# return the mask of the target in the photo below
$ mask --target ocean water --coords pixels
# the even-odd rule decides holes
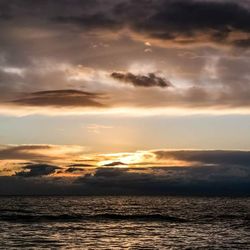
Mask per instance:
[[[250,249],[250,198],[223,198],[171,197],[0,197],[0,249],[123,249]]]

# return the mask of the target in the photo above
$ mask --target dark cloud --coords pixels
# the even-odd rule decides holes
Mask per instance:
[[[65,171],[66,173],[70,173],[79,172],[85,171],[85,169],[84,168],[74,167],[69,167],[71,168],[67,168]]]
[[[23,178],[12,176],[0,176],[0,195],[65,195],[63,194],[68,195],[79,194],[78,190],[74,189],[74,186],[70,185],[69,186],[67,182],[60,182],[60,180],[48,176],[47,178],[39,178],[39,182],[37,178]]]
[[[154,152],[158,159],[163,159],[174,158],[178,160],[181,160],[189,162],[198,162],[203,164],[230,165],[234,165],[249,166],[250,168],[250,152],[248,151],[232,151],[214,150],[210,150],[206,151],[202,150],[192,151],[194,150],[189,150],[185,151],[156,151]]]
[[[99,94],[81,91],[77,90],[73,90],[69,89],[70,90],[58,90],[44,91],[36,92],[29,94],[28,94],[24,97],[13,101],[12,103],[19,105],[36,106],[53,106],[60,107],[64,106],[81,107],[104,107],[105,105],[95,99],[101,99],[101,95]]]
[[[164,157],[169,159],[173,158],[187,161],[187,166],[182,167],[180,166],[150,167],[141,169],[129,168],[124,169],[116,168],[105,168],[97,169],[95,174],[86,175],[78,179],[77,183],[83,187],[103,194],[170,194],[201,195],[250,195],[250,168],[249,159],[250,153],[242,151],[155,151],[156,155],[161,161]]]
[[[178,0],[176,1],[161,1],[157,8],[156,12],[152,15],[145,19],[146,21],[133,24],[133,27],[140,32],[146,32],[152,37],[167,40],[175,40],[178,44],[178,38],[182,38],[179,43],[196,43],[200,35],[210,36],[202,42],[209,42],[209,41],[222,43],[229,42],[229,35],[236,31],[244,32],[249,35],[250,27],[249,29],[250,13],[249,9],[237,2],[227,1],[186,1]]]
[[[174,43],[182,45],[199,42],[204,43],[211,42],[224,44],[225,43],[238,46],[247,46],[250,37],[230,39],[230,35],[236,32],[242,32],[249,35],[250,12],[248,3],[244,4],[240,2],[232,1],[205,1],[193,0],[189,1],[179,0],[143,1],[134,2],[129,0],[116,3],[110,1],[106,1],[108,7],[105,12],[99,10],[100,2],[96,3],[95,11],[93,15],[83,14],[79,16],[72,15],[58,16],[55,20],[62,23],[75,24],[84,28],[103,29],[109,29],[113,31],[119,28],[129,28],[135,32],[154,38],[166,41],[173,41]]]
[[[61,168],[53,165],[43,164],[32,164],[22,167],[23,171],[17,172],[16,172],[15,176],[22,177],[36,177],[47,176],[52,174],[56,172],[57,169],[59,169]]]
[[[29,18],[33,18],[46,19],[50,17],[53,17],[55,13],[67,14],[71,14],[81,13],[85,10],[89,10],[98,6],[98,0],[87,0],[83,1],[79,0],[71,0],[70,2],[67,0],[61,0],[59,5],[57,2],[52,2],[49,0],[35,0],[37,1],[29,0],[22,0],[24,1],[14,0],[10,1],[6,0],[1,0],[0,7],[1,5],[1,14],[10,16],[13,19],[22,17],[23,18],[29,14]],[[31,14],[35,14],[34,16]]]
[[[107,103],[114,107],[161,107],[202,108],[206,107],[228,109],[246,107],[250,106],[249,67],[247,49],[233,49],[227,52],[214,44],[229,45],[247,48],[249,44],[249,1],[223,0],[218,1],[180,0],[144,0],[134,1],[128,0],[82,1],[78,0],[46,1],[14,0],[10,2],[3,0],[0,4],[0,12],[2,16],[8,15],[11,19],[1,20],[0,25],[1,30],[0,41],[0,104],[5,108],[11,100],[16,106],[9,109],[20,109],[24,106],[51,106],[59,108],[64,107],[105,107]],[[137,75],[126,71],[135,63],[146,65],[150,59],[149,72],[163,72],[167,80],[156,74]],[[108,94],[109,99],[105,101],[98,93],[90,96],[84,93],[38,92],[36,90],[50,90],[50,89],[98,91]],[[117,80],[140,88],[123,89],[108,84],[104,73],[114,72],[111,76]],[[153,53],[144,54],[144,42],[151,42]],[[168,79],[173,79],[175,88],[170,91],[158,91],[162,88],[170,86]],[[80,64],[82,68],[89,67],[94,71],[90,74],[81,72]],[[206,46],[194,46],[194,43],[202,43]],[[192,45],[183,49],[178,45]],[[122,69],[126,73],[119,73]],[[160,88],[148,88],[156,86]]]
[[[122,23],[121,25],[118,21],[111,18],[104,13],[100,12],[92,15],[80,17],[69,16],[67,17],[60,16],[54,19],[56,21],[63,23],[74,23],[80,26],[85,28],[85,30],[102,29],[109,29],[113,30],[117,29],[122,28]]]
[[[123,82],[131,84],[136,87],[159,87],[163,88],[171,86],[171,83],[165,79],[161,77],[157,76],[153,73],[149,73],[148,75],[137,75],[130,73],[113,72],[110,76],[115,79]]]
[[[166,195],[171,194],[194,195],[250,195],[250,184],[249,186],[250,171],[249,167],[247,168],[222,166],[224,167],[217,168],[219,167],[173,167],[169,169],[166,166],[161,174],[157,174],[157,170],[152,169],[154,173],[148,173],[143,171],[139,172],[132,172],[128,169],[106,168],[98,169],[94,175],[86,175],[77,180],[77,184],[82,186],[83,192],[89,189],[91,193],[100,194],[115,194],[119,195],[124,194],[129,195],[133,195],[137,194],[142,195],[153,195],[157,194]]]
[[[196,0],[184,1],[186,0],[141,0],[137,1],[125,0],[113,1],[109,0],[101,1],[84,1],[74,0],[70,3],[65,0],[59,2],[43,1],[22,1],[12,0],[11,4],[6,1],[1,2],[1,7],[0,18],[4,19],[9,18],[16,19],[24,23],[28,16],[34,25],[43,23],[47,25],[56,26],[60,24],[64,25],[64,28],[68,26],[72,32],[72,26],[78,27],[84,31],[90,31],[95,30],[104,31],[109,30],[113,32],[127,28],[138,34],[145,36],[175,43],[181,45],[190,44],[199,42],[204,43],[210,42],[245,47],[249,45],[249,38],[250,6],[248,1],[223,0],[219,1],[210,0],[206,1]],[[229,37],[236,32],[244,33],[247,35],[242,37],[238,34],[234,39]]]
[[[123,165],[127,165],[119,161],[113,161],[115,162],[108,163],[103,166],[114,166]]]
[[[0,179],[0,194],[60,194],[81,195],[174,195],[178,194],[183,195],[250,195],[250,175],[249,152],[233,151],[161,151],[153,151],[159,160],[170,159],[172,158],[187,161],[187,166],[167,166],[153,167],[149,166],[141,168],[119,168],[108,166],[95,169],[90,173],[84,173],[84,168],[78,167],[71,167],[64,169],[48,164],[29,164],[23,167],[16,175]],[[80,173],[83,175],[75,179],[50,176],[55,173]],[[21,178],[17,179],[17,177],[38,177],[36,178]],[[41,178],[44,176],[48,176],[48,178]],[[27,189],[28,185],[31,189]],[[33,189],[37,186],[37,190]]]
[[[9,3],[5,1],[1,1],[0,6],[0,20],[3,21],[11,19],[11,17],[12,17],[10,12],[11,12],[10,4]]]
[[[89,164],[82,164],[76,163],[78,164],[70,164],[69,167],[81,167],[83,168],[88,167],[86,168],[91,167],[95,167],[95,165]]]

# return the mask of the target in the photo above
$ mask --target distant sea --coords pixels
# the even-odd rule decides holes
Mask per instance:
[[[0,197],[0,249],[128,249],[250,249],[250,198],[167,197],[106,197]]]

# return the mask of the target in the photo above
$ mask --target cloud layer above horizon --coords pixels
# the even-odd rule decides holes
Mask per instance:
[[[34,145],[13,145],[11,146],[2,146],[0,153],[1,164],[0,167],[0,195],[22,194],[41,194],[45,195],[62,194],[80,195],[105,194],[109,195],[114,194],[143,194],[147,195],[152,194],[174,194],[197,195],[250,195],[250,151],[200,150],[155,150],[110,154],[91,154],[85,151],[85,149],[78,146]]]
[[[103,112],[114,109],[167,109],[172,108],[198,110],[223,110],[232,111],[236,109],[249,111],[250,103],[249,65],[250,31],[250,6],[249,1],[222,0],[218,1],[182,0],[141,0],[137,1],[123,0],[66,1],[31,1],[1,0],[0,25],[1,30],[0,41],[0,102],[1,112],[18,113],[32,109],[36,112],[50,113],[54,110],[70,113],[75,112],[72,110]]]

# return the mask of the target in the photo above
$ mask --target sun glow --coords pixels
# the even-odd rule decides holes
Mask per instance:
[[[108,154],[104,154],[105,160],[98,161],[97,166],[101,167],[105,166],[120,167],[136,167],[141,168],[146,166],[149,167],[157,167],[162,166],[167,167],[178,166],[182,167],[183,166],[190,166],[190,163],[185,161],[172,158],[158,159],[156,155],[155,155],[153,151],[137,151],[139,152],[131,153],[126,153]]]

